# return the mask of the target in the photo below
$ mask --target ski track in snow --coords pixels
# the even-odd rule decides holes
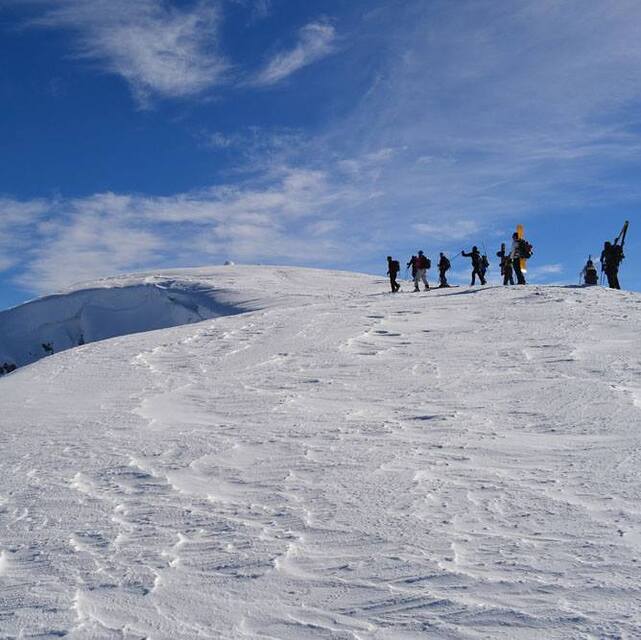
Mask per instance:
[[[302,281],[297,291],[264,309],[140,335],[122,337],[65,351],[0,380],[3,401],[0,466],[0,637],[125,639],[274,638],[376,640],[430,638],[444,639],[641,638],[641,295],[552,287],[454,289],[396,296],[381,294],[385,282],[366,277],[314,273],[315,284]],[[267,269],[266,286],[286,290],[298,284],[288,270]],[[306,296],[304,282],[324,293]]]

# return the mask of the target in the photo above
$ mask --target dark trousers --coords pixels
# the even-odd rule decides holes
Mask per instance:
[[[520,262],[520,258],[514,258],[512,262],[514,272],[517,277],[517,281],[519,285],[525,285],[526,283],[525,278],[521,270]]]
[[[504,277],[503,281],[503,285],[514,285],[513,272],[511,268],[510,269],[504,268],[503,273]]]
[[[471,285],[474,285],[476,281],[476,277],[478,274],[481,285],[485,285],[486,281],[484,277],[482,272],[478,268],[474,268],[472,272],[472,280]]]
[[[390,282],[391,290],[392,292],[396,292],[400,289],[400,285],[398,284],[396,280],[397,276],[397,273],[390,273],[389,278],[390,276]]]
[[[447,287],[449,286],[446,278],[446,271],[448,270],[442,269],[439,270],[439,274],[440,286],[443,287]]]
[[[610,269],[606,269],[605,273],[607,277],[609,287],[615,289],[620,289],[620,285],[618,279],[618,268],[614,268]]]

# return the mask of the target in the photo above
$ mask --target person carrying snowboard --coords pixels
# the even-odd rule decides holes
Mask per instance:
[[[473,246],[472,251],[468,253],[461,251],[461,255],[465,257],[470,257],[472,264],[472,279],[471,286],[474,286],[476,282],[476,277],[478,274],[480,281],[481,285],[485,285],[486,281],[483,272],[483,264],[482,257],[477,247],[478,246]]]
[[[521,269],[521,258],[527,259],[530,257],[531,251],[528,247],[530,247],[529,243],[523,238],[519,238],[517,231],[512,236],[512,245],[510,253],[510,257],[513,269],[517,277],[517,283],[520,285],[526,285],[526,281]]]
[[[431,266],[431,261],[424,254],[421,249],[416,257],[416,272],[414,278],[414,291],[419,291],[419,284],[422,280],[425,288],[425,292],[429,290],[429,284],[426,275],[427,271]]]
[[[618,278],[618,273],[620,264],[624,257],[622,248],[618,243],[613,244],[607,241],[606,240],[600,259],[602,271],[605,272],[608,282],[608,287],[615,289],[620,289],[620,284]]]
[[[445,288],[450,286],[447,281],[446,276],[446,272],[451,268],[451,262],[441,251],[438,264],[440,285],[439,283],[439,288]]]
[[[400,284],[397,283],[397,277],[400,270],[400,264],[398,260],[394,260],[391,256],[387,256],[387,260],[388,268],[387,274],[390,279],[390,284],[392,293],[398,292],[400,288]]]
[[[598,284],[598,276],[596,267],[590,257],[588,260],[581,273],[583,281],[586,286],[593,286]]]
[[[500,266],[501,274],[503,277],[503,286],[514,285],[512,261],[506,251],[505,243],[502,243],[500,250],[496,254],[500,261]]]

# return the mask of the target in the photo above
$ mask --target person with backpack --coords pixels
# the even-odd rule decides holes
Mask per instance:
[[[500,266],[501,274],[503,277],[503,286],[514,285],[512,261],[506,251],[505,243],[501,243],[501,248],[496,254],[500,261]]]
[[[429,291],[429,284],[426,275],[427,271],[431,268],[431,260],[425,256],[421,249],[416,257],[416,272],[414,278],[414,292],[419,291],[419,284],[421,281],[424,283],[425,291]]]
[[[598,276],[596,267],[590,257],[587,262],[581,273],[583,281],[586,286],[593,286],[598,284]]]
[[[441,251],[438,264],[440,285],[439,283],[439,288],[445,288],[450,286],[447,281],[446,277],[446,273],[451,267],[451,262]]]
[[[483,277],[483,279],[486,279],[486,274],[488,269],[490,265],[487,255],[485,253],[481,255],[480,270],[480,272]]]
[[[472,251],[468,253],[461,251],[461,255],[465,257],[470,257],[472,264],[472,279],[471,286],[474,286],[476,282],[476,277],[478,274],[480,281],[481,285],[485,285],[486,281],[483,272],[483,262],[482,257],[477,247],[478,246],[473,246]]]
[[[392,293],[398,292],[400,289],[400,284],[397,283],[397,277],[400,270],[400,264],[398,260],[394,260],[391,256],[387,256],[387,260],[388,268],[387,274],[390,279],[390,284]]]
[[[622,247],[616,242],[613,244],[607,241],[606,240],[600,259],[602,271],[605,272],[608,282],[608,287],[615,289],[620,289],[620,284],[618,278],[619,265],[624,258]]]
[[[512,236],[512,245],[510,253],[510,258],[512,262],[513,269],[517,277],[517,283],[520,285],[526,285],[526,281],[521,269],[521,259],[527,259],[531,257],[532,253],[531,246],[524,238],[520,238],[516,231]]]

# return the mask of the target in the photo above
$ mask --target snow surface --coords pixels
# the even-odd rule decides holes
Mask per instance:
[[[0,378],[2,455],[0,461],[0,638],[192,639],[205,638],[354,639],[564,639],[641,638],[641,295],[607,290],[551,287],[457,289],[388,295],[383,278],[298,269],[229,266],[113,279],[2,314],[2,353],[25,359],[24,345],[41,340],[51,317],[51,340],[96,339],[123,332],[186,322],[191,324],[108,339],[61,352]]]

